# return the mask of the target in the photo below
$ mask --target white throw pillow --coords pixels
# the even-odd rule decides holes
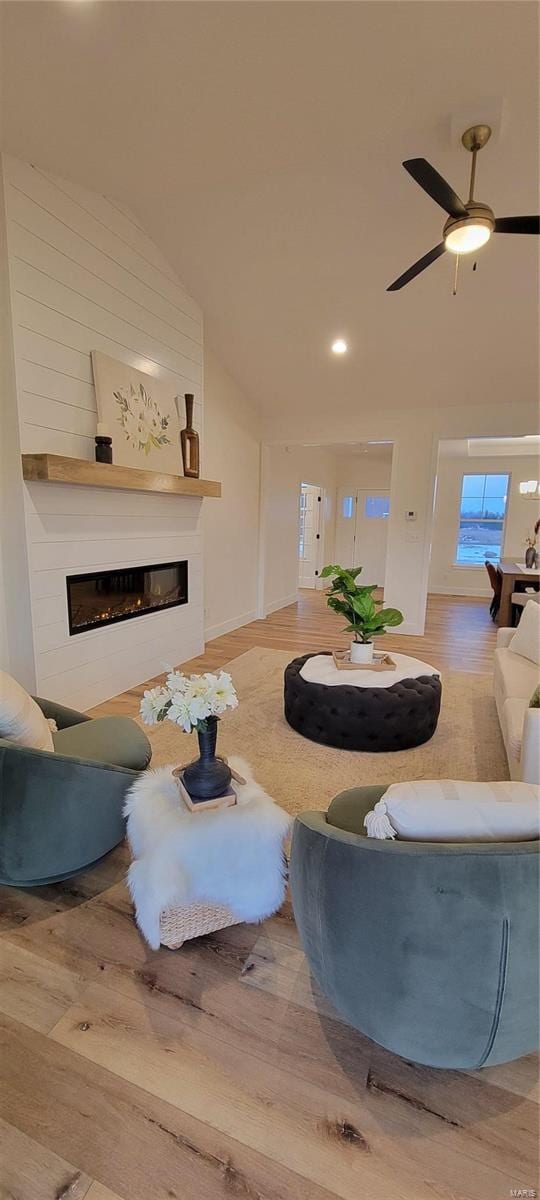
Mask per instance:
[[[487,783],[440,780],[392,784],[364,821],[368,837],[437,842],[477,842],[534,840],[540,837],[540,786],[515,781]]]
[[[54,746],[51,730],[47,720],[38,705],[18,682],[6,673],[0,671],[0,737],[19,745],[41,750],[54,752]]]
[[[540,664],[540,605],[535,601],[528,601],[524,608],[516,631],[509,644],[509,650],[513,653],[520,655],[536,664]]]

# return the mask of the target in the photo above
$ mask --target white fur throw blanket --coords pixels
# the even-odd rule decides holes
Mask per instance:
[[[205,901],[227,906],[240,921],[260,922],[277,910],[284,899],[285,886],[283,844],[292,820],[254,780],[248,764],[238,757],[231,757],[230,764],[246,781],[245,786],[232,782],[238,803],[231,807],[191,814],[181,800],[170,766],[148,771],[140,776],[127,794],[124,810],[127,821],[127,834],[134,858],[126,880],[135,906],[137,924],[150,946],[156,950],[160,943],[160,915],[165,908]]]

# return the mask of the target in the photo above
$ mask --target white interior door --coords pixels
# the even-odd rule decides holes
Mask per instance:
[[[348,488],[339,488],[336,521],[335,559],[341,566],[362,566],[362,582],[384,585],[386,559],[387,525],[389,510],[389,495],[383,490],[373,490]]]
[[[320,532],[321,491],[317,485],[302,483],[300,490],[299,525],[299,588],[315,588],[318,568]]]
[[[357,500],[357,494],[356,489],[339,488],[338,493],[336,519],[335,544],[335,562],[342,566],[347,567],[355,565],[355,535]]]
[[[388,519],[389,513],[389,495],[383,490],[370,490],[358,489],[356,511],[355,546],[355,565],[362,565],[362,583],[376,583],[383,588],[385,579]]]

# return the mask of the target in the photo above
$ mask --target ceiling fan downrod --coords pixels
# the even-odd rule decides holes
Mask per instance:
[[[492,131],[490,126],[485,124],[470,126],[464,133],[461,140],[464,147],[472,153],[472,158],[469,191],[468,203],[472,204],[474,200],[474,190],[476,174],[476,168],[477,154],[487,143],[491,137]]]
[[[472,156],[467,206],[474,206],[474,192],[476,177],[477,154],[487,144],[492,132],[491,127],[487,125],[476,125],[467,129],[462,136],[462,143],[466,149],[470,151]],[[457,296],[460,255],[457,253],[456,257],[452,295]],[[473,265],[473,273],[477,268],[476,259]]]

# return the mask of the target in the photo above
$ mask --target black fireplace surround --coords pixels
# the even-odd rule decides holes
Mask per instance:
[[[93,572],[66,577],[68,606],[69,632],[73,635],[188,603],[188,565],[187,560]]]

